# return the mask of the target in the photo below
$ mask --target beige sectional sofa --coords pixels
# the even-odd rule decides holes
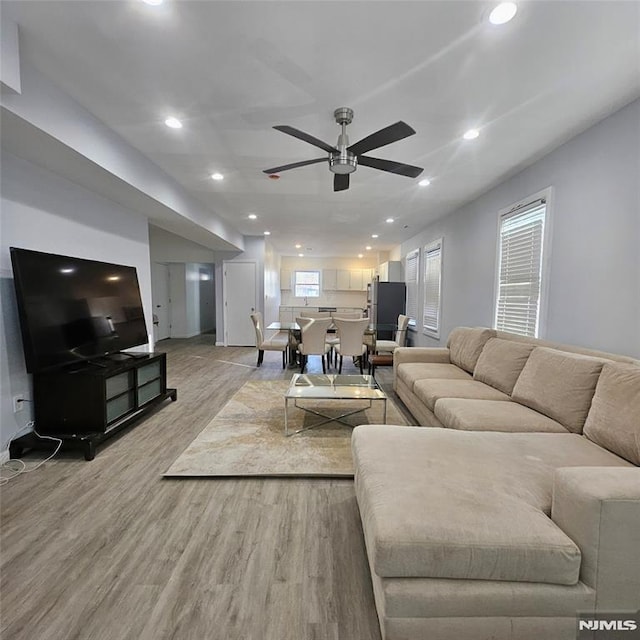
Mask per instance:
[[[365,424],[353,430],[356,489],[382,633],[384,640],[501,640],[576,639],[577,612],[634,612],[640,608],[640,362],[633,359],[522,338],[488,329],[459,328],[452,332],[446,349],[400,348],[394,353],[395,389],[417,420],[428,428]]]

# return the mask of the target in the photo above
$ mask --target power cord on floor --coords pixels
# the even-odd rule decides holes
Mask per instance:
[[[52,441],[57,442],[57,446],[52,454],[32,467],[28,467],[21,459],[10,459],[4,462],[0,467],[0,473],[7,470],[13,473],[9,476],[0,476],[0,486],[6,485],[9,481],[22,474],[32,472],[36,470],[46,462],[52,459],[59,451],[63,442],[61,439],[49,436],[39,434],[34,428],[33,433],[39,438]],[[27,427],[34,427],[35,423],[32,421],[25,425]],[[11,444],[11,439],[7,445],[7,451]]]

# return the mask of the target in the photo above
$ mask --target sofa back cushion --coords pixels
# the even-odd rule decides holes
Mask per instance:
[[[544,347],[536,347],[531,353],[513,389],[512,399],[550,417],[560,423],[573,433],[581,433],[589,410],[596,385],[605,360],[597,358],[564,352]]]
[[[505,393],[510,394],[535,345],[496,338],[491,338],[486,343],[478,359],[473,375],[474,379],[489,385]]]
[[[447,345],[450,351],[450,362],[472,374],[479,357],[487,341],[491,338],[495,336],[495,330],[486,328],[480,328],[458,327],[450,333]]]
[[[629,364],[615,363],[605,363],[597,384],[591,407],[584,426],[584,435],[597,444],[635,464],[640,466],[640,367]]]

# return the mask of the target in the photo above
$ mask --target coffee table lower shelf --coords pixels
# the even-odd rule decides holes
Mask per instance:
[[[345,418],[367,410],[372,407],[374,401],[381,401],[383,405],[383,424],[387,421],[387,396],[372,376],[364,375],[337,375],[333,374],[313,375],[296,374],[292,378],[289,388],[285,394],[285,424],[284,432],[287,437],[318,427],[331,422],[338,422],[346,426],[353,427]],[[341,403],[348,402],[367,402],[368,404],[333,416],[312,407],[300,404],[301,401],[309,402],[315,400],[322,401],[333,400]],[[323,420],[302,428],[290,431],[289,426],[289,411],[292,400],[295,408],[322,418]]]

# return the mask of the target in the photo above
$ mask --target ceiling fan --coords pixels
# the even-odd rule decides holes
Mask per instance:
[[[403,139],[416,133],[410,126],[401,121],[384,128],[351,145],[346,132],[346,126],[352,122],[354,114],[353,110],[347,107],[342,107],[335,110],[334,117],[337,123],[343,128],[335,147],[289,125],[277,125],[272,128],[304,141],[328,152],[329,156],[289,164],[264,170],[269,175],[304,166],[328,161],[330,171],[334,172],[334,192],[349,189],[349,174],[355,171],[358,164],[384,171],[414,178],[422,174],[422,168],[398,162],[362,155],[367,152]]]

